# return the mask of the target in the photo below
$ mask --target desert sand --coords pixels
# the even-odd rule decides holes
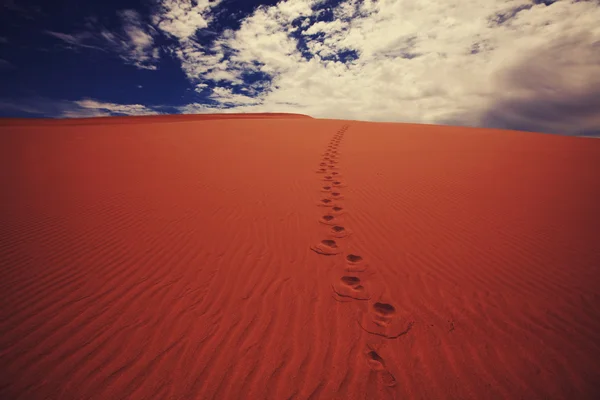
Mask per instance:
[[[325,120],[287,114],[253,115],[124,117],[77,120],[3,120],[0,124],[1,217],[0,232],[0,399],[12,399],[598,399],[600,388],[600,140],[511,131],[423,125]]]

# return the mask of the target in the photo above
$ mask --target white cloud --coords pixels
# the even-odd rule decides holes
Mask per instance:
[[[86,99],[72,102],[80,108],[79,110],[69,110],[72,116],[80,113],[83,109],[84,113],[95,112],[107,115],[152,115],[160,113],[144,105],[136,104],[120,104],[104,102],[100,102],[92,99]]]
[[[254,91],[245,104],[239,95],[235,97],[235,110],[288,111],[292,109],[318,117],[429,123],[460,120],[464,124],[479,124],[483,113],[501,96],[507,95],[501,79],[502,73],[523,63],[537,50],[573,37],[581,37],[580,41],[568,41],[574,47],[598,49],[600,41],[600,8],[593,2],[562,0],[550,5],[534,4],[529,0],[426,0],[417,2],[410,0],[348,0],[333,10],[336,21],[311,23],[309,18],[317,15],[323,2],[312,0],[289,0],[270,7],[262,7],[243,20],[239,30],[222,34],[211,49],[202,48],[189,41],[176,52],[190,81],[220,80],[219,85],[238,84],[244,73],[257,72],[268,74],[271,80],[257,97]],[[304,44],[291,34],[295,19],[303,31],[302,39],[313,59],[306,59],[298,49]],[[589,80],[596,71],[591,64],[576,70]],[[358,56],[350,62],[335,57],[346,51]],[[211,97],[218,101],[229,98],[218,91]],[[568,79],[567,69],[562,69],[555,78]]]
[[[142,22],[142,18],[135,10],[123,10],[118,13],[121,23],[121,32],[111,32],[103,27],[98,25],[97,20],[91,19],[87,22],[88,31],[78,32],[72,34],[50,31],[43,32],[68,44],[70,48],[89,48],[116,53],[122,60],[141,69],[147,69],[154,70],[160,58],[159,48],[155,47],[152,28]]]
[[[104,102],[92,99],[84,99],[77,101],[59,100],[44,98],[40,96],[23,99],[4,99],[0,98],[0,111],[7,111],[14,115],[14,112],[24,113],[36,116],[52,118],[77,118],[107,116],[120,115],[146,115],[161,114],[160,110],[160,106],[152,107],[136,104],[123,104]]]
[[[221,2],[221,0],[212,1],[206,0],[162,0],[159,6],[159,10],[153,17],[153,23],[161,30],[181,40],[187,39],[194,35],[198,29],[206,28],[211,20],[210,10]]]

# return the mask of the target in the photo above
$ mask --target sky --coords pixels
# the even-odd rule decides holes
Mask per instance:
[[[244,112],[286,112],[306,114],[318,118],[472,126],[591,136],[600,136],[600,0],[194,0],[126,0],[80,1],[0,0],[0,116],[68,118],[119,115]]]

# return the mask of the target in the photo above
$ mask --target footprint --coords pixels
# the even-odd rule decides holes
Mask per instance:
[[[369,269],[369,264],[365,263],[362,257],[358,255],[354,254],[347,254],[345,258],[346,263],[345,270],[349,272],[363,272]]]
[[[385,362],[381,356],[373,349],[369,349],[366,354],[366,357],[369,367],[379,375],[379,378],[384,385],[391,387],[396,386],[397,382],[394,376],[387,368]]]
[[[332,187],[330,186],[323,186],[322,189],[322,191],[328,192],[331,191]]]
[[[327,198],[323,198],[316,204],[322,207],[330,207],[332,211],[331,215],[332,214],[336,214],[335,213],[334,207],[335,208],[340,206],[334,203],[333,199]]]
[[[342,251],[339,247],[336,241],[328,239],[327,240],[323,240],[316,245],[310,247],[311,249],[319,254],[326,255],[333,255],[338,254]]]
[[[370,367],[375,371],[384,371],[385,369],[385,363],[382,357],[375,351],[372,350],[367,353],[367,361]]]
[[[396,311],[395,307],[390,304],[378,302],[377,302],[373,305],[373,309],[376,315],[382,318],[383,319],[381,320],[386,322],[394,315]]]
[[[316,173],[327,173],[327,169],[325,168],[321,168],[317,170]]]
[[[331,229],[330,231],[330,235],[337,238],[343,238],[348,236],[351,234],[350,230],[349,230],[342,226],[338,225],[334,225]]]
[[[346,257],[347,262],[354,264],[356,264],[362,262],[363,258],[361,256],[353,254],[348,254]]]
[[[331,185],[335,187],[340,188],[346,187],[346,185],[342,183],[344,182],[337,180],[335,180],[331,182]]]
[[[332,208],[332,212],[338,214],[338,215],[342,213],[343,211],[343,207],[339,206],[333,206]]]
[[[326,166],[329,165],[325,162],[322,162],[318,165],[322,166]]]
[[[370,299],[370,294],[362,283],[361,279],[357,276],[348,274],[349,275],[344,275],[339,278],[333,280],[332,287],[335,299],[343,302],[351,300],[359,300],[364,301]]]
[[[324,180],[328,181],[332,181],[334,179],[333,176],[329,175],[325,175],[327,176],[324,176]]]
[[[333,191],[332,191],[328,193],[328,198],[334,200],[340,200],[344,199],[344,197],[341,193]]]
[[[324,215],[319,219],[319,223],[320,222],[327,225],[335,225],[336,223],[336,217],[332,215],[328,214]]]
[[[340,173],[336,171],[333,171],[332,170],[331,175],[336,176],[339,178]]]
[[[399,315],[395,306],[381,299],[370,304],[366,312],[359,318],[358,323],[360,327],[369,333],[391,339],[395,339],[408,333],[412,327],[413,322]]]

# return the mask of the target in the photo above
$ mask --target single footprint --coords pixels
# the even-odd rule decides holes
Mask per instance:
[[[333,188],[330,186],[323,186],[322,189],[324,191],[329,191]]]
[[[319,254],[326,255],[333,255],[338,254],[342,251],[335,240],[325,239],[327,240],[323,240],[316,245],[310,247],[311,249]]]
[[[388,370],[382,357],[374,350],[370,349],[367,353],[367,361],[370,368],[378,374],[381,381],[384,385],[391,387],[395,386],[397,382],[393,374]]]
[[[329,165],[325,162],[322,162],[318,165],[322,166],[326,166]]]
[[[332,211],[339,214],[343,211],[343,208],[339,206],[334,206],[333,208],[332,206]]]
[[[335,171],[331,172],[331,175],[339,175],[339,172]]]
[[[332,191],[331,196],[333,196],[337,198],[339,198],[341,195],[341,193],[337,192],[333,192]]]
[[[346,257],[347,262],[351,263],[356,264],[362,261],[363,259],[361,256],[353,254],[348,254]]]
[[[335,216],[328,214],[324,215],[319,219],[319,223],[320,222],[327,225],[335,225],[336,221],[335,220]]]
[[[342,226],[336,225],[335,225],[330,229],[330,234],[334,237],[339,238],[343,238],[348,236],[352,233],[349,230]]]
[[[347,254],[345,258],[346,262],[345,270],[349,272],[364,272],[369,268],[368,264],[364,262],[362,257],[358,255],[354,254]]]
[[[333,201],[332,199],[324,198],[319,201],[318,205],[325,207],[333,207]]]
[[[336,181],[332,181],[331,184],[332,186],[342,188],[340,187],[345,187],[345,186],[341,181],[335,180]]]
[[[364,288],[360,283],[360,278],[353,276],[343,276],[341,279],[342,283],[349,287],[350,287],[355,290],[360,291],[364,290]]]
[[[324,180],[330,181],[334,179],[333,176],[329,175],[325,175],[327,176],[324,176]]]
[[[360,300],[362,301],[370,299],[370,294],[362,284],[361,280],[358,276],[352,275],[343,275],[342,277],[334,280],[332,286],[333,293],[335,299],[341,302],[346,302],[350,300]]]
[[[325,168],[321,168],[317,170],[316,173],[327,173],[327,169]]]
[[[396,311],[395,307],[390,304],[377,302],[372,306],[374,314],[374,322],[381,326],[389,326]]]
[[[413,322],[399,316],[395,307],[388,302],[380,300],[369,305],[367,311],[359,318],[358,323],[361,328],[369,333],[390,339],[395,339],[408,333],[413,326]]]

